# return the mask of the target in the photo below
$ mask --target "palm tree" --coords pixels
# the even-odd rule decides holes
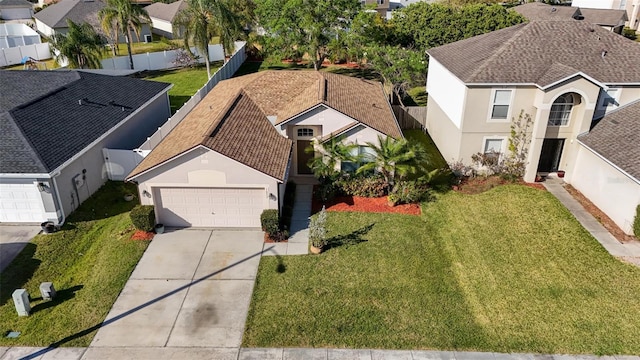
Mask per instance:
[[[140,33],[143,21],[151,22],[150,17],[145,10],[132,4],[130,0],[106,0],[107,6],[100,10],[98,14],[101,20],[101,24],[106,33],[114,33],[114,45],[117,46],[119,34],[123,34],[125,36],[131,69],[134,69],[131,46],[132,37],[130,33],[135,32],[137,38],[140,39]]]
[[[102,39],[92,26],[87,23],[77,24],[70,20],[67,20],[68,30],[67,34],[56,33],[53,37],[54,48],[60,53],[55,56],[67,60],[70,68],[92,68],[97,69],[101,68],[101,54],[104,48]]]
[[[233,41],[238,37],[241,32],[241,27],[239,19],[231,10],[230,4],[225,0],[188,0],[188,7],[180,11],[173,22],[179,26],[175,27],[184,29],[184,46],[190,53],[190,41],[196,46],[200,53],[204,55],[208,78],[211,77],[208,46],[210,41],[214,36],[219,35],[225,58],[228,51],[233,51]]]
[[[367,142],[367,146],[373,150],[373,154],[367,154],[364,159],[364,163],[358,168],[357,173],[361,173],[376,170],[384,177],[388,192],[392,189],[396,179],[402,178],[410,174],[415,174],[420,169],[419,165],[425,161],[427,155],[423,147],[419,144],[413,144],[402,138],[397,140],[391,137],[386,137],[378,136],[378,144]]]
[[[337,168],[339,161],[357,162],[357,157],[353,152],[359,147],[353,143],[344,144],[344,136],[340,136],[332,138],[317,148],[322,156],[316,156],[309,160],[308,166],[312,169],[315,177],[322,183],[331,182],[341,173]],[[313,144],[304,150],[308,153],[315,153],[316,149]]]

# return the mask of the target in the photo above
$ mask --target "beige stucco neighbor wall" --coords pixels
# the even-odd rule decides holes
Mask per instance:
[[[143,205],[154,205],[154,199],[143,194],[145,190],[150,194],[154,194],[153,188],[164,187],[217,187],[240,188],[264,188],[265,208],[278,209],[278,187],[279,181],[265,174],[202,146],[200,146],[137,177],[139,196]],[[270,194],[275,195],[270,198]]]
[[[573,173],[564,179],[581,192],[600,209],[604,212],[624,231],[628,234],[632,234],[632,226],[636,208],[640,202],[640,181],[632,179],[583,145],[579,143]]]

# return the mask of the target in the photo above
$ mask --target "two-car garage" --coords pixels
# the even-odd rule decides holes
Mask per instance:
[[[175,227],[236,227],[240,228],[253,227],[260,227],[260,214],[267,205],[266,188],[221,188],[199,187],[158,187],[153,189],[153,194],[157,219],[166,226]]]

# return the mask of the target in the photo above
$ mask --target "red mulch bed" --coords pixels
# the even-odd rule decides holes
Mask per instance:
[[[391,206],[388,204],[387,197],[370,198],[353,196],[343,196],[341,197],[337,197],[323,204],[319,199],[314,198],[312,205],[313,212],[315,213],[321,210],[324,204],[326,211],[351,212],[387,213],[415,215],[421,215],[421,209],[419,204],[406,204]]]
[[[132,234],[131,240],[141,240],[145,241],[152,240],[155,234],[152,232],[148,232],[140,230],[136,230],[133,235]]]

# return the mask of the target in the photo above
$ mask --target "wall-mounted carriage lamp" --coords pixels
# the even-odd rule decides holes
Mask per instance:
[[[143,190],[142,195],[148,198],[151,198],[151,193],[146,190]]]

